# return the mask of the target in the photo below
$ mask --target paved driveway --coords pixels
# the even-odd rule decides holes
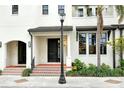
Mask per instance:
[[[114,87],[119,88],[124,87],[124,77],[66,77],[66,79],[67,83],[65,84],[58,84],[58,81],[59,77],[43,77],[39,76],[35,77],[31,76],[33,77],[29,77],[13,76],[0,76],[0,87],[9,88],[7,87],[12,87],[16,88],[18,87],[29,88],[27,87],[33,88],[31,87],[36,88],[41,88],[39,87],[45,88],[43,87],[48,88],[53,88],[60,87],[58,88],[64,87],[71,88],[75,87],[76,89],[76,87],[83,88],[116,88]]]

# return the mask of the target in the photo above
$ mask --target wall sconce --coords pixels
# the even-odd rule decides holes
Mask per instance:
[[[28,47],[31,47],[31,41],[28,41]]]
[[[0,49],[2,46],[2,42],[0,40]]]

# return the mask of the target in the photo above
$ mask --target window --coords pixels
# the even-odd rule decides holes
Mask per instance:
[[[42,5],[42,14],[47,15],[48,13],[48,5]]]
[[[107,46],[106,48],[107,37],[107,33],[102,33],[101,37],[101,41],[99,42],[101,42],[100,47],[100,53],[102,54],[106,54]]]
[[[79,8],[81,9],[78,9],[78,17],[83,17],[83,8]]]
[[[96,54],[96,33],[89,33],[88,37],[89,41],[89,54]]]
[[[58,5],[58,14],[62,14],[65,13],[64,10],[64,5]]]
[[[95,14],[97,17],[97,8],[95,8]]]
[[[86,34],[84,33],[80,33],[79,36],[79,54],[86,54]]]
[[[18,5],[12,5],[12,14],[18,14]]]
[[[92,10],[92,8],[87,8],[87,16],[92,16],[93,15]]]
[[[72,17],[83,17],[84,15],[85,6],[83,5],[72,5]]]

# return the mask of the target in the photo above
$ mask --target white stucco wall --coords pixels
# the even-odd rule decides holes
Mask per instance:
[[[18,63],[18,42],[16,41],[12,41],[14,42],[9,42],[7,45],[7,59],[6,66],[11,66],[9,65],[13,66],[11,65],[17,65]]]
[[[0,41],[2,41],[2,46],[0,49],[0,68],[2,68],[6,66],[5,62],[10,59],[10,58],[6,58],[7,55],[5,51],[6,51],[6,44],[11,41],[22,41],[26,43],[27,45],[27,61],[26,66],[30,68],[31,56],[31,49],[32,48],[28,47],[28,43],[30,40],[30,36],[28,32],[26,31],[30,28],[33,28],[41,26],[60,26],[60,21],[58,13],[58,5],[65,5],[65,9],[66,15],[64,23],[64,25],[72,25],[73,27],[73,31],[71,32],[66,32],[65,35],[69,36],[70,40],[70,48],[67,47],[66,49],[68,50],[65,51],[70,51],[70,53],[67,53],[65,57],[66,58],[71,59],[72,62],[75,58],[78,58],[85,62],[86,64],[91,63],[96,64],[96,55],[89,55],[87,52],[87,55],[79,55],[78,48],[79,48],[78,43],[78,41],[76,41],[76,26],[95,26],[97,21],[96,17],[94,16],[90,17],[86,17],[86,16],[81,18],[77,17],[72,17],[72,5],[81,5],[82,0],[72,0],[71,2],[68,0],[55,0],[55,3],[52,2],[54,1],[48,0],[42,0],[41,4],[37,5],[19,5],[19,14],[17,15],[12,15],[11,12],[12,12],[11,5],[0,5]],[[46,63],[47,61],[47,39],[52,37],[55,38],[60,36],[60,33],[49,32],[46,32],[42,33],[33,33],[34,39],[34,52],[33,56],[35,56],[36,64],[42,63]],[[101,56],[101,61],[112,66],[112,48],[109,46],[107,46],[107,54]],[[109,16],[109,17],[104,16],[104,25],[118,24],[117,23],[117,18],[115,10],[113,14],[113,16]],[[42,12],[42,5],[49,5],[49,14],[47,15],[43,15]],[[116,31],[116,37],[119,36],[119,31]],[[15,45],[16,44],[13,44],[8,47],[13,47],[14,50]],[[11,60],[16,64],[17,63],[13,61],[17,60],[15,56],[15,60],[11,58]],[[116,61],[118,61],[118,55],[116,55]],[[112,34],[111,32],[110,38],[112,39]],[[124,23],[123,21],[122,24]],[[124,32],[123,35],[124,37]]]

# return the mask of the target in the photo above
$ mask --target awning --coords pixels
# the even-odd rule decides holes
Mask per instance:
[[[97,26],[76,26],[76,31],[97,31]],[[109,26],[104,26],[103,30],[110,30],[114,29],[114,27],[107,25]]]
[[[112,25],[111,26],[121,29],[124,29],[124,24],[114,24]]]
[[[76,26],[76,31],[97,31],[97,26]],[[124,24],[114,24],[112,25],[105,25],[103,28],[103,30],[114,30],[118,28],[120,29],[124,29]]]
[[[27,30],[30,32],[53,32],[60,31],[61,30],[61,26],[46,26],[44,27],[40,27],[34,28]],[[63,26],[63,31],[73,31],[73,26]]]

